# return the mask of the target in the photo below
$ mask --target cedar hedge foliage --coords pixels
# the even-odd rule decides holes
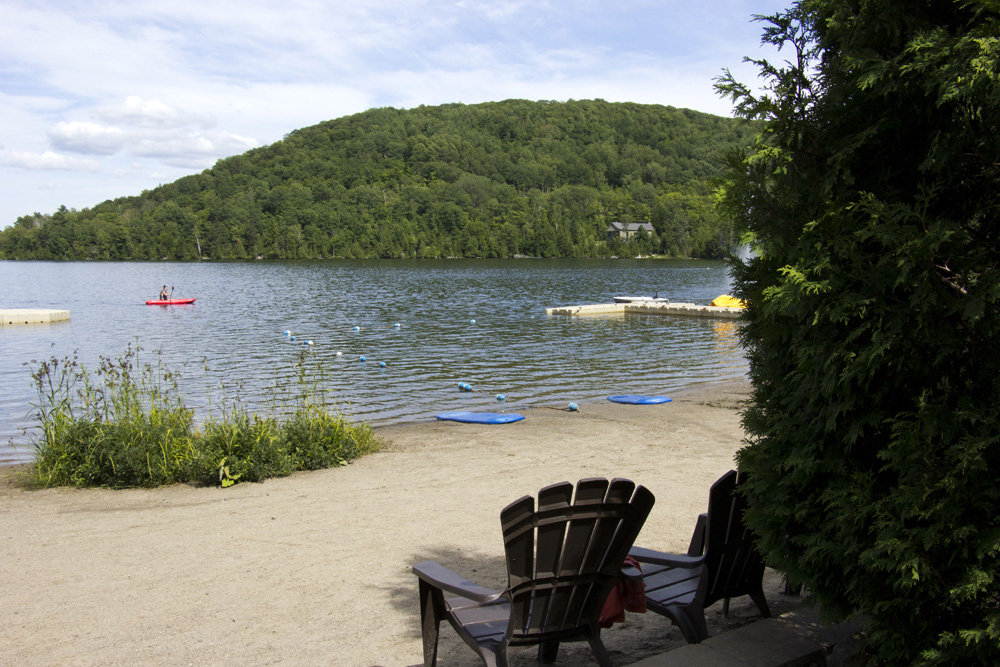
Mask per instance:
[[[569,257],[659,253],[677,256],[723,257],[730,248],[735,234],[713,209],[713,181],[720,173],[723,153],[732,145],[750,145],[753,130],[733,119],[663,106],[582,101],[560,103],[511,100],[473,105],[454,104],[405,110],[379,108],[293,131],[282,141],[216,162],[215,167],[134,196],[103,202],[91,208],[21,216],[11,228],[0,231],[0,259],[95,259],[118,260],[358,257]],[[606,227],[612,222],[651,222],[657,234],[627,248],[606,241]]]
[[[741,336],[749,356],[753,395],[743,415],[749,442],[739,454],[739,466],[750,473],[748,519],[773,563],[809,586],[827,611],[844,616],[859,611],[867,620],[867,656],[877,665],[1000,665],[1000,278],[1000,6],[994,1],[802,0],[783,13],[765,18],[764,40],[785,47],[786,64],[757,63],[771,90],[757,97],[726,73],[718,87],[736,101],[739,114],[766,122],[756,147],[731,159],[723,203],[731,217],[748,228],[757,253],[747,264],[735,264],[738,295],[749,303]]]

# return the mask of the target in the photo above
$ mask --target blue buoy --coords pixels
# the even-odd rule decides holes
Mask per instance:
[[[365,356],[363,355],[361,356],[360,357],[360,362],[365,362],[366,360]]]
[[[360,329],[360,327],[356,325],[356,326],[353,327],[354,332],[355,331],[359,331]]]
[[[286,330],[282,333],[286,336],[290,336],[291,334],[292,333],[288,330]]]
[[[470,322],[470,324],[475,324],[476,322],[476,320],[475,319],[471,319]]]
[[[394,328],[400,328],[400,323],[395,323],[394,326]]]
[[[295,340],[295,336],[293,334],[291,337],[290,335],[290,340]]]
[[[460,383],[459,383],[458,387],[459,389],[464,391],[466,386],[464,382]]]
[[[570,411],[578,411],[578,405],[575,403],[570,402],[567,408]]]
[[[501,402],[505,400],[505,398],[504,394],[497,394],[496,398],[498,402]]]
[[[383,361],[379,364],[381,368],[385,368],[387,364],[385,364],[387,363]]]
[[[472,390],[472,385],[469,383],[465,383],[464,390],[468,392],[471,392]]]

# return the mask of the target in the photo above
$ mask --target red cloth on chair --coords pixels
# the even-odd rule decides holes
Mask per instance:
[[[624,622],[625,618],[624,614],[626,610],[631,612],[640,613],[646,613],[645,590],[644,582],[641,578],[637,580],[623,577],[622,576],[611,591],[602,610],[599,622],[600,628],[609,628],[616,622]],[[626,557],[624,564],[634,567],[641,572],[641,565],[631,557]]]

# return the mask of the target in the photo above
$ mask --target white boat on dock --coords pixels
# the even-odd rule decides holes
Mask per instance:
[[[656,296],[652,297],[640,296],[614,296],[613,299],[615,303],[669,303],[669,299]]]

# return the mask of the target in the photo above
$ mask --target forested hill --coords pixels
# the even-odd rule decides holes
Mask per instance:
[[[734,240],[731,228],[712,210],[713,181],[730,146],[749,143],[753,128],[737,120],[669,107],[598,101],[534,102],[514,100],[473,105],[453,104],[404,110],[382,107],[291,132],[283,141],[217,162],[213,168],[137,195],[104,202],[89,209],[23,216],[0,234],[0,259],[240,259],[245,258],[603,256],[659,253],[676,256],[720,256]],[[628,242],[607,239],[611,222],[651,223],[656,232]]]

